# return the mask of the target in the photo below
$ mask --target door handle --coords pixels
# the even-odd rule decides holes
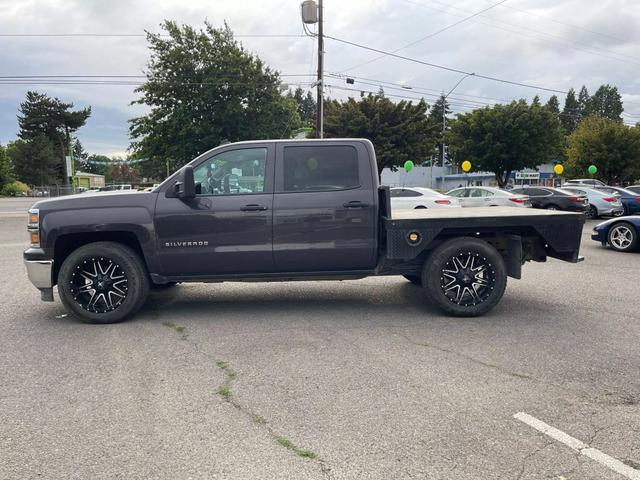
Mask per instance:
[[[343,207],[348,208],[364,208],[369,206],[369,205],[360,201],[352,201],[343,204]]]
[[[240,208],[241,211],[264,211],[268,209],[268,207],[262,205],[254,204],[249,204]]]

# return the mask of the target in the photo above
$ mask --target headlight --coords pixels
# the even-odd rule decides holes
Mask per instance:
[[[32,247],[39,248],[40,246],[39,217],[39,209],[30,209],[28,212],[28,230],[30,238],[30,246]]]

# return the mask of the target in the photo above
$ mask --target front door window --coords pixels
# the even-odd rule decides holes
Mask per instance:
[[[220,153],[208,159],[197,167],[194,171],[194,177],[196,184],[196,191],[198,196],[226,195],[264,193],[265,170],[267,155],[267,148],[246,148]]]

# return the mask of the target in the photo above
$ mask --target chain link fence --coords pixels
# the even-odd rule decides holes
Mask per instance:
[[[80,190],[71,186],[53,185],[47,186],[36,186],[32,188],[29,192],[29,196],[36,197],[56,197],[74,194],[74,193],[78,193],[83,190]]]

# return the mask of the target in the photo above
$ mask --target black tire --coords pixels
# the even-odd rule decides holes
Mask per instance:
[[[413,209],[427,209],[427,207],[420,205],[418,206],[417,206]]]
[[[627,252],[635,250],[638,245],[638,231],[632,224],[625,222],[617,222],[609,228],[609,231],[607,235],[607,240],[610,247],[614,250],[622,252]]]
[[[414,274],[416,275],[403,275],[405,279],[406,279],[412,283],[412,284],[420,286],[422,285],[422,280],[420,275],[418,274]]]
[[[552,204],[545,206],[545,209],[550,210],[560,210],[560,209],[557,205],[553,204]]]
[[[598,216],[598,212],[596,207],[590,204],[585,212],[585,215],[587,219],[596,219],[600,216]]]
[[[61,267],[58,277],[58,291],[61,299],[68,311],[86,323],[97,324],[105,324],[119,322],[134,314],[144,304],[149,292],[149,278],[145,267],[139,256],[127,246],[112,242],[96,242],[79,247],[66,258]]]
[[[437,247],[427,259],[422,272],[422,283],[428,298],[447,314],[458,317],[473,317],[482,315],[489,311],[500,301],[506,288],[507,276],[504,260],[495,248],[483,240],[463,237],[450,240]]]

